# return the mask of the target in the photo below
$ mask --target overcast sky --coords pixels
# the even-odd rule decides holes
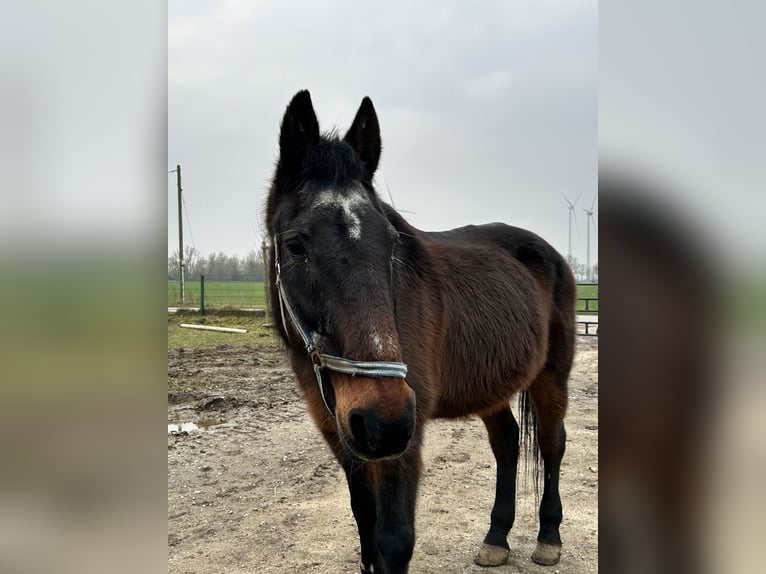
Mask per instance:
[[[396,206],[414,226],[427,230],[440,230],[472,223],[501,221],[537,232],[566,255],[568,212],[562,193],[573,200],[582,192],[576,211],[579,234],[573,229],[573,256],[586,261],[586,217],[581,207],[590,207],[597,191],[597,2],[585,0],[454,2],[430,1],[345,2],[338,0],[308,1],[170,0],[168,16],[168,171],[180,163],[189,222],[185,222],[184,240],[201,251],[243,255],[261,244],[262,209],[277,154],[278,128],[287,103],[297,90],[309,88],[322,131],[335,127],[345,132],[365,94],[373,100],[381,126],[383,153],[376,179],[378,190],[388,201],[387,182]],[[177,200],[174,174],[168,174],[168,253],[177,248]],[[591,259],[597,260],[598,233],[591,232]]]

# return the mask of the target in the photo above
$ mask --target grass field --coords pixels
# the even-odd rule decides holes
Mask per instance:
[[[587,302],[588,308],[588,312],[594,314],[598,314],[599,304],[598,298],[599,296],[599,288],[598,284],[577,284],[577,294],[578,298],[577,305],[577,311],[582,314],[586,314],[586,301],[581,300],[585,298],[595,298],[596,300]]]
[[[231,307],[236,308],[254,308],[263,309],[265,305],[264,282],[244,281],[205,281],[205,308]],[[598,313],[598,284],[577,285],[578,296],[577,309],[579,313],[584,313],[586,309],[586,302],[581,298],[593,298],[597,300],[588,302],[588,312]],[[199,280],[185,283],[185,307],[200,307],[200,284]],[[180,306],[180,290],[178,281],[168,281],[168,306]]]
[[[263,326],[268,322],[263,313],[233,311],[229,312],[215,311],[203,317],[198,312],[182,310],[176,313],[168,313],[168,349],[174,349],[183,348],[190,349],[215,347],[219,345],[229,345],[240,346],[261,344],[265,342],[277,342],[276,332],[274,328]],[[247,333],[231,333],[192,329],[180,327],[181,323],[240,328],[247,329]]]
[[[225,281],[206,282],[205,286],[206,298],[206,308],[213,308],[212,312],[204,317],[195,311],[181,311],[168,315],[168,349],[186,348],[190,349],[214,347],[218,345],[253,345],[264,342],[277,342],[275,329],[263,326],[269,321],[262,313],[220,310],[221,307],[264,308],[264,282]],[[248,329],[246,334],[216,332],[191,329],[179,327],[181,323],[200,324],[224,327],[234,327]],[[199,306],[199,281],[186,284],[186,306]],[[598,285],[578,285],[578,298],[598,298]],[[178,304],[179,287],[177,282],[168,282],[168,305]],[[598,301],[589,301],[590,311],[598,311]],[[585,307],[584,301],[578,301],[578,312],[584,311]]]

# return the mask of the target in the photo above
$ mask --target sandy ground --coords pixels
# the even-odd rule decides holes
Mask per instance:
[[[170,573],[358,573],[358,540],[343,474],[306,413],[282,350],[271,344],[244,347],[224,346],[211,349],[168,351],[168,548]],[[570,381],[570,404],[566,421],[568,441],[561,474],[561,494],[564,512],[561,534],[564,546],[560,563],[546,568],[531,562],[537,530],[537,504],[531,481],[526,488],[520,475],[516,522],[509,536],[511,554],[507,565],[489,570],[472,562],[488,527],[494,491],[494,463],[482,422],[476,418],[430,422],[426,431],[423,478],[421,482],[416,523],[417,540],[410,568],[411,573],[597,573],[598,415],[598,343],[596,338],[579,337],[574,369]],[[170,423],[198,423],[180,428]]]

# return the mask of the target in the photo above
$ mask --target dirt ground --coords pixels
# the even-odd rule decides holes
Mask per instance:
[[[168,351],[168,533],[169,573],[357,573],[359,556],[358,540],[343,473],[306,413],[282,349],[272,344]],[[416,521],[416,544],[410,568],[411,573],[597,573],[598,415],[598,338],[579,337],[574,369],[570,381],[570,405],[566,420],[568,441],[561,473],[561,495],[565,517],[560,530],[564,544],[560,564],[546,568],[531,562],[537,531],[537,504],[531,482],[525,490],[522,475],[517,496],[517,518],[509,537],[511,552],[508,565],[487,570],[472,563],[489,523],[489,514],[493,500],[495,466],[482,422],[476,418],[430,422],[426,431],[423,478],[421,482]]]

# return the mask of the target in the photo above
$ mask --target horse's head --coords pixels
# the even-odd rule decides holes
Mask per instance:
[[[400,373],[375,373],[375,367],[401,363],[402,355],[394,316],[393,257],[398,235],[386,216],[371,183],[381,152],[379,125],[372,102],[365,97],[347,134],[341,140],[337,135],[321,136],[309,93],[302,90],[289,103],[281,125],[280,154],[267,205],[267,227],[274,242],[273,261],[281,288],[272,288],[275,313],[280,323],[280,306],[284,311],[281,333],[307,377],[309,356],[305,346],[317,347],[316,354],[375,363],[369,370],[348,374],[341,369],[321,369],[327,407],[334,413],[338,434],[346,448],[360,458],[373,460],[400,455],[406,449],[415,427],[415,395]],[[322,399],[312,390],[308,398]]]

